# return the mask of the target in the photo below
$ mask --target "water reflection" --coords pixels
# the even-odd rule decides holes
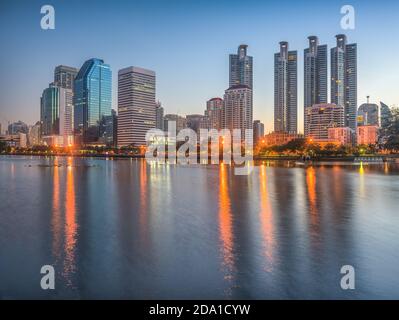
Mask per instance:
[[[318,216],[317,203],[316,182],[316,178],[315,169],[312,167],[308,167],[306,170],[306,176],[307,194],[309,205],[310,216],[312,225],[314,225],[318,224]]]
[[[76,269],[75,262],[75,252],[77,231],[76,214],[75,194],[74,177],[74,171],[72,167],[73,160],[70,156],[67,160],[66,186],[65,209],[65,244],[64,251],[65,249],[64,271],[64,275],[67,277],[68,285],[73,287],[72,279],[73,278],[69,276],[74,273]]]
[[[231,295],[232,291],[231,290],[234,278],[234,273],[235,265],[233,249],[233,229],[232,222],[231,203],[229,194],[228,179],[228,169],[225,164],[220,164],[219,168],[219,222],[220,238],[222,245],[222,254],[223,260],[222,267],[224,275],[224,279],[230,284],[229,288],[227,290],[226,295]]]
[[[271,272],[274,260],[273,258],[274,236],[272,210],[269,197],[268,186],[268,181],[266,167],[262,164],[259,171],[260,189],[260,197],[261,207],[260,216],[262,236],[263,236],[266,261],[266,271]]]

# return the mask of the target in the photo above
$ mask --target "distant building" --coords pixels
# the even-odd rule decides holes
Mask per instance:
[[[77,143],[90,144],[101,144],[100,137],[102,137],[104,129],[100,124],[104,123],[103,118],[111,115],[112,90],[112,73],[109,65],[104,63],[102,59],[91,59],[86,61],[80,69],[74,81],[74,132],[77,138]]]
[[[380,102],[380,107],[381,105],[380,112],[380,124],[383,129],[386,129],[389,125],[391,121],[392,117],[392,113],[390,107],[382,102]]]
[[[77,68],[66,66],[60,65],[55,68],[54,73],[54,85],[62,88],[69,89],[73,91],[74,85],[74,81],[78,73],[78,69]]]
[[[379,111],[379,107],[377,104],[365,103],[358,107],[357,124],[359,126],[365,126],[369,125],[376,126],[380,127]]]
[[[41,145],[41,125],[39,120],[37,123],[29,128],[28,141],[29,146],[34,146]]]
[[[378,141],[378,130],[379,130],[378,126],[374,126],[370,125],[371,126],[358,126],[357,129],[357,144],[360,145],[373,145],[377,143]]]
[[[297,51],[288,51],[288,42],[280,42],[280,52],[275,54],[274,59],[274,128],[275,132],[297,133]]]
[[[337,142],[342,145],[346,145],[350,146],[354,144],[355,140],[355,134],[353,130],[351,128],[347,127],[335,127],[333,128],[329,128],[328,131],[328,140],[332,141]]]
[[[130,67],[119,70],[118,75],[118,146],[130,146],[128,145],[142,146],[146,145],[146,133],[151,129],[156,128],[156,75],[154,71],[149,70],[137,67]]]
[[[161,130],[164,131],[164,109],[159,101],[156,104],[156,128]]]
[[[252,113],[253,115],[252,98],[252,90],[249,86],[245,85],[236,85],[229,88],[225,91],[224,98],[224,103],[222,125],[223,129],[227,129],[231,130],[237,129],[241,129],[241,136],[244,140],[245,136],[245,129],[252,129],[253,124]]]
[[[20,133],[25,133],[26,135],[29,131],[27,124],[21,121],[18,121],[8,125],[8,130],[7,134],[10,135],[16,135]]]
[[[309,47],[304,50],[304,111],[306,115],[306,108],[310,107],[316,104],[327,103],[327,90],[328,84],[327,67],[328,69],[327,60],[327,45],[320,45],[317,36],[308,36],[309,43]],[[305,137],[309,134],[305,131]],[[305,124],[305,129],[307,128],[306,122]]]
[[[338,127],[344,127],[344,110],[343,106],[338,106],[334,104],[319,104],[311,107],[307,108],[305,116],[307,125],[306,131],[309,137],[316,140],[328,139],[328,129]]]
[[[175,122],[176,128],[176,133],[178,133],[182,130],[186,128],[187,128],[187,120],[185,117],[175,114],[168,114],[164,116],[164,131],[168,131],[170,129],[169,122]]]
[[[202,120],[204,116],[199,114],[193,114],[191,115],[186,115],[186,122],[187,128],[189,128],[196,132],[197,134],[201,133],[199,131],[201,123]]]
[[[253,123],[253,136],[254,134],[253,141],[254,145],[258,144],[264,137],[264,124],[259,120],[255,120]]]
[[[341,34],[336,36],[337,46],[331,49],[331,103],[344,107],[344,126],[349,127],[353,130],[356,130],[357,110],[357,44],[347,44],[347,39],[345,35]]]
[[[206,109],[204,115],[204,117],[202,121],[203,125],[200,126],[203,128],[208,129],[212,129],[221,130],[222,128],[223,105],[223,99],[216,97],[218,98],[213,98],[207,101],[206,105]]]
[[[100,136],[100,141],[104,144],[108,146],[117,146],[117,118],[116,111],[112,109],[111,111],[111,115],[109,116],[104,116],[102,119],[102,124],[101,124],[104,129],[103,130],[101,138]]]
[[[268,146],[275,146],[284,145],[291,141],[304,138],[304,136],[300,134],[294,133],[277,132],[273,132],[264,136],[265,145]]]

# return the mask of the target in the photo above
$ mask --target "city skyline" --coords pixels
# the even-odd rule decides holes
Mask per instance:
[[[34,2],[23,6],[9,5],[4,9],[7,14],[0,24],[8,23],[13,25],[9,20],[18,13],[22,17],[27,16],[20,25],[21,33],[27,31],[22,29],[31,27],[32,39],[26,39],[24,34],[11,42],[6,33],[1,35],[3,41],[10,45],[0,54],[3,73],[0,81],[4,92],[0,98],[0,120],[3,128],[7,128],[7,121],[13,122],[20,120],[33,125],[39,118],[40,93],[48,84],[55,66],[66,65],[79,68],[85,59],[95,57],[103,59],[110,65],[114,74],[121,68],[131,65],[135,65],[156,71],[158,80],[156,99],[161,101],[166,113],[177,113],[183,115],[200,113],[205,109],[206,101],[214,97],[221,97],[228,84],[228,55],[242,43],[247,44],[250,55],[254,57],[254,105],[254,119],[260,119],[265,125],[265,132],[273,131],[273,55],[278,42],[284,40],[289,42],[291,48],[298,51],[298,131],[303,132],[303,51],[307,46],[307,36],[316,35],[322,44],[326,44],[330,50],[334,45],[334,35],[345,32],[351,43],[357,43],[359,47],[358,86],[358,106],[366,101],[366,94],[371,96],[371,102],[383,101],[389,105],[397,104],[399,99],[394,89],[394,83],[398,76],[389,71],[396,62],[393,55],[397,45],[392,43],[392,49],[387,52],[380,49],[384,42],[378,34],[378,30],[383,29],[385,41],[392,33],[392,27],[384,30],[385,21],[378,19],[381,9],[369,2],[353,1],[356,12],[356,30],[340,30],[340,2],[311,6],[307,7],[308,12],[298,4],[287,11],[287,26],[271,34],[265,23],[257,23],[250,21],[250,15],[243,12],[242,21],[229,34],[223,33],[225,27],[215,21],[215,15],[224,8],[223,4],[209,4],[215,11],[208,17],[210,23],[199,31],[199,19],[204,7],[195,13],[196,3],[185,4],[174,2],[168,13],[172,17],[182,17],[183,7],[188,14],[170,27],[174,30],[190,17],[197,17],[186,24],[189,30],[177,32],[169,42],[154,43],[148,39],[154,35],[157,40],[165,32],[156,27],[151,28],[137,39],[137,46],[129,48],[119,41],[126,33],[133,25],[122,15],[121,22],[114,29],[115,36],[112,40],[103,42],[110,33],[108,22],[103,26],[98,26],[104,37],[93,37],[96,39],[84,39],[85,30],[75,40],[78,45],[72,50],[61,50],[58,46],[57,36],[69,38],[73,32],[68,30],[69,24],[66,19],[77,4],[67,8],[61,3],[56,1],[54,5],[57,17],[56,30],[46,31],[40,29],[39,4]],[[20,75],[22,71],[15,67],[17,58],[30,57],[33,62],[23,71],[36,76],[35,81],[29,81],[32,77],[23,82],[24,95],[15,95],[14,87],[17,81],[21,89]],[[282,5],[250,2],[255,10],[250,13],[255,16],[272,16],[273,10],[288,9]],[[183,49],[171,50],[181,38],[194,29],[199,35]],[[112,108],[117,110],[117,80],[114,76],[112,90]],[[107,5],[102,9],[96,9],[96,13],[106,16],[115,13],[116,8]],[[147,18],[149,7],[142,4],[134,4],[125,9],[133,7]],[[377,23],[373,24],[373,29],[369,31],[370,26],[364,24],[371,14]],[[201,63],[192,63],[200,55],[204,55],[206,46],[206,56]],[[209,37],[207,31],[211,26],[216,27],[214,36]],[[290,26],[304,21],[305,25],[294,30]],[[153,9],[156,17],[165,8],[160,4],[160,8]],[[23,52],[14,49],[21,46],[31,49]],[[46,40],[53,43],[52,50],[48,50]],[[315,19],[309,24],[306,19],[311,15]],[[184,79],[184,83],[177,83],[177,77]],[[164,51],[159,52],[160,45],[164,46]],[[117,9],[121,10],[128,4],[124,4]],[[12,51],[16,57],[9,56]],[[331,10],[337,13],[331,16]],[[269,23],[276,23],[275,18]],[[176,69],[177,61],[181,62]],[[219,42],[222,32],[224,36]],[[299,10],[294,14],[294,8]],[[172,67],[176,72],[170,72]]]

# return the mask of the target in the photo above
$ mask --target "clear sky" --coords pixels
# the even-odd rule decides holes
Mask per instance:
[[[80,68],[84,61],[92,57],[101,58],[111,65],[113,73],[113,107],[117,110],[117,71],[123,67],[137,66],[154,70],[157,76],[157,99],[161,101],[167,113],[203,113],[207,99],[222,95],[228,86],[228,54],[236,52],[238,45],[244,43],[248,45],[248,54],[254,56],[254,119],[261,119],[266,125],[266,131],[273,130],[273,54],[278,51],[278,43],[283,40],[288,41],[291,50],[298,50],[299,57],[298,72],[298,99],[299,127],[302,132],[303,120],[303,51],[307,44],[307,35],[318,35],[321,44],[328,44],[329,49],[335,45],[335,34],[347,33],[349,43],[358,42],[358,104],[363,103],[369,94],[373,102],[383,101],[390,105],[399,103],[399,61],[397,57],[399,50],[399,0],[370,1],[366,0],[331,1],[217,0],[159,0],[131,1],[72,0],[64,1],[42,0],[0,0],[0,120],[4,128],[8,121],[21,120],[31,125],[39,119],[39,107],[41,93],[53,79],[54,67],[61,64]],[[340,7],[346,4],[354,5],[356,12],[355,30],[342,30],[340,26]],[[49,3],[55,7],[55,30],[42,30],[40,26],[40,7]]]

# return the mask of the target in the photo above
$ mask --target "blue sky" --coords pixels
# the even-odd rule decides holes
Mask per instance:
[[[372,1],[363,0],[359,1],[277,1],[195,0],[98,1],[88,0],[83,1],[71,0],[66,1],[0,0],[0,121],[4,129],[7,121],[21,120],[31,124],[39,119],[39,104],[42,91],[52,81],[54,66],[61,64],[80,67],[85,60],[94,57],[101,58],[111,65],[113,73],[113,107],[117,110],[117,71],[121,68],[134,65],[154,70],[157,75],[157,98],[163,103],[166,113],[203,113],[207,99],[222,95],[228,86],[228,53],[235,53],[239,44],[249,44],[248,53],[254,57],[254,118],[264,121],[267,131],[273,130],[273,54],[278,51],[278,41],[289,41],[290,49],[298,50],[299,58],[298,91],[299,127],[302,131],[303,117],[303,50],[307,45],[307,35],[317,35],[322,44],[328,44],[329,49],[335,45],[335,34],[346,33],[349,41],[358,43],[358,103],[364,102],[368,94],[374,102],[383,101],[390,105],[399,103],[399,58],[398,22],[399,2],[394,0]],[[346,4],[354,5],[356,12],[356,29],[348,31],[340,28],[340,7]],[[40,25],[40,7],[49,3],[55,7],[55,30],[41,30]]]

